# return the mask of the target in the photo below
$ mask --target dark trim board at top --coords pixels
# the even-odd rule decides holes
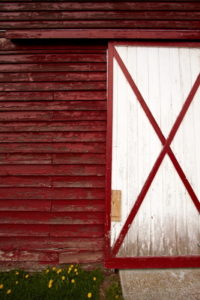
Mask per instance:
[[[1,33],[7,39],[60,39],[66,38],[64,39],[125,39],[146,39],[153,40],[151,39],[157,40],[155,39],[164,40],[168,39],[177,40],[200,40],[200,30],[148,30],[126,29],[68,29],[36,30],[30,29],[32,30],[7,30]]]
[[[125,232],[123,227],[113,247],[110,246],[111,244],[110,234],[111,230],[111,188],[112,166],[112,123],[113,115],[112,111],[113,105],[113,58],[117,59],[114,47],[122,45],[143,46],[161,46],[165,47],[169,46],[182,47],[200,47],[200,43],[180,42],[167,43],[163,42],[127,42],[129,41],[115,42],[111,41],[108,46],[108,89],[107,122],[107,144],[106,161],[107,159],[106,168],[106,211],[105,234],[105,265],[107,268],[126,269],[162,268],[200,268],[200,255],[186,256],[176,256],[172,257],[168,256],[158,257],[117,257],[117,253],[123,241],[121,235],[125,236],[127,231]],[[187,112],[187,105],[192,99],[191,94],[187,99],[182,109],[181,116]],[[191,193],[191,198],[196,203],[196,207],[199,211],[200,206],[197,197]],[[200,75],[199,74],[196,84],[196,88],[198,88],[200,79]],[[165,143],[159,131],[158,135],[163,143]],[[182,178],[182,175],[179,167],[177,171]],[[141,97],[136,92],[139,103]],[[178,118],[175,123],[176,124],[182,120]],[[133,207],[133,211],[129,214],[128,220],[131,214],[135,213]],[[176,130],[174,124],[172,131]],[[131,220],[124,222],[130,224]],[[188,183],[186,179],[186,186]],[[126,76],[128,81],[127,75]]]

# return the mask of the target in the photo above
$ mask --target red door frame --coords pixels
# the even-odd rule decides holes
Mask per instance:
[[[200,43],[155,43],[133,42],[110,42],[108,49],[108,100],[107,123],[107,153],[106,176],[106,208],[105,239],[105,266],[109,268],[117,268],[121,269],[134,268],[163,268],[200,267],[200,256],[175,256],[171,257],[167,256],[143,257],[116,257],[116,256],[130,225],[135,217],[150,186],[164,158],[167,153],[171,160],[179,176],[186,188],[196,208],[200,213],[200,203],[196,195],[170,147],[172,141],[189,107],[200,84],[200,73],[198,76],[170,132],[168,137],[166,139],[153,116],[140,92],[124,64],[115,48],[118,45],[168,46],[181,47],[181,46],[194,47],[199,47]],[[118,63],[130,86],[134,92],[140,104],[162,144],[163,148],[155,163],[126,221],[114,245],[111,250],[110,243],[111,219],[111,187],[112,165],[112,131],[113,109],[113,61],[114,57]]]

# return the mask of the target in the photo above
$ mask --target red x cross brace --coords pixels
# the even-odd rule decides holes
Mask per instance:
[[[163,146],[161,151],[142,188],[131,210],[124,225],[121,230],[119,235],[111,251],[113,256],[117,254],[122,243],[143,201],[159,168],[166,154],[168,154],[177,172],[189,194],[194,204],[200,213],[200,203],[195,193],[174,154],[170,147],[176,133],[187,112],[189,107],[192,102],[200,84],[200,73],[197,77],[188,96],[185,101],[181,110],[166,140],[160,128],[147,105],[143,97],[130,74],[118,53],[116,49],[113,46],[113,55],[125,76],[129,84],[136,96],[142,108],[154,129]]]

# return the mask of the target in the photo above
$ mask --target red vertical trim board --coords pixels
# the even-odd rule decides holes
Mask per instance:
[[[110,213],[111,211],[111,186],[112,164],[112,133],[113,111],[113,57],[114,53],[113,52],[114,48],[112,44],[113,43],[110,43],[108,49],[108,77],[107,79],[108,85],[107,92],[108,90],[107,99],[108,97],[107,106],[107,137],[106,142],[107,140],[106,151],[106,162],[107,160],[106,169],[106,212],[110,212],[107,215],[105,225],[105,260],[107,260],[110,256],[111,249],[110,247],[111,239],[110,241],[111,219]]]

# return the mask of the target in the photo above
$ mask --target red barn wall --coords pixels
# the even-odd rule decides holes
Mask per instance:
[[[61,42],[57,40],[47,41],[12,42],[2,38],[0,42],[0,188],[0,265],[19,265],[28,266],[68,262],[102,262],[104,246],[105,188],[106,97],[106,55],[107,43],[101,43],[94,40],[90,42],[76,41]],[[200,27],[200,2],[179,0],[153,1],[53,1],[13,0],[0,2],[0,36],[10,32],[18,30],[26,30],[26,38],[34,30],[38,30],[36,36],[40,36],[41,30],[78,29],[109,30],[127,29],[178,30],[191,30],[198,31]],[[88,39],[92,35],[88,32]]]
[[[96,1],[37,1],[31,0],[15,1],[1,1],[0,6],[0,29],[104,29],[102,28],[111,29],[159,29],[200,29],[200,5],[199,0],[188,1],[182,0],[167,0],[163,1],[157,0],[151,1],[106,1],[102,0]]]
[[[45,264],[69,262],[98,262],[103,260],[104,216],[105,148],[106,116],[106,45],[98,44],[82,43],[34,42],[30,44],[15,44],[2,40],[0,54],[0,187],[0,264],[11,265],[15,262],[36,262]]]

